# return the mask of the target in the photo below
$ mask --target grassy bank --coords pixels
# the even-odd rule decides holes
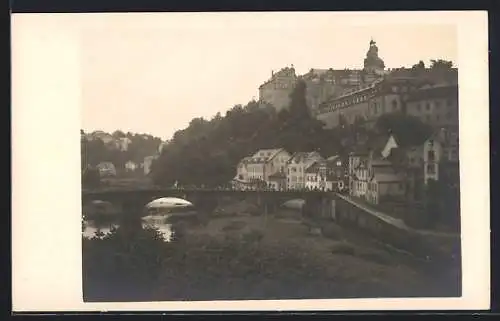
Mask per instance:
[[[436,281],[421,273],[392,253],[383,250],[358,236],[347,233],[338,228],[336,233],[331,231],[329,237],[316,236],[309,233],[309,229],[299,221],[260,217],[248,215],[211,219],[207,224],[187,229],[182,238],[170,243],[164,243],[153,230],[139,230],[120,228],[105,239],[84,241],[83,257],[84,261],[84,294],[86,301],[210,300],[321,298],[442,296],[458,295],[452,285],[436,285]]]

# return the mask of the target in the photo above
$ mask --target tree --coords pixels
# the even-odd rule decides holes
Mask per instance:
[[[115,138],[123,138],[127,136],[122,132],[124,131],[119,130],[115,130],[117,131],[113,132],[112,136]]]
[[[320,151],[324,153],[337,153],[338,139],[333,130],[323,130],[324,124],[311,115],[306,102],[306,86],[304,82],[299,81],[290,95],[290,103],[288,107],[277,112],[270,106],[251,101],[245,106],[237,105],[227,111],[224,117],[217,115],[208,121],[193,120],[187,128],[177,131],[153,167],[152,176],[156,183],[162,185],[172,185],[176,180],[185,185],[225,185],[235,176],[237,163],[243,158],[250,155],[263,148],[284,148],[291,153],[299,151]]]
[[[402,113],[391,113],[389,114],[384,114],[377,119],[375,127],[379,134],[385,135],[394,134],[397,139],[399,144],[404,146],[409,145],[418,145],[424,142],[432,133],[432,128],[428,125],[424,124],[421,120],[416,117],[406,115]]]
[[[421,70],[425,69],[425,64],[421,59],[418,63],[418,64],[413,65],[412,68],[413,69]]]
[[[82,186],[85,188],[95,188],[99,186],[100,184],[100,174],[98,170],[93,168],[88,168],[83,171],[82,176]]]
[[[433,69],[450,69],[453,67],[453,63],[454,62],[441,59],[435,60],[431,60],[431,64],[430,68]]]

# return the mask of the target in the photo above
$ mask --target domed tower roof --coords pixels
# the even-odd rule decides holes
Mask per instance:
[[[364,60],[364,70],[368,72],[379,72],[384,70],[385,66],[384,62],[378,55],[378,48],[375,41],[371,38],[369,48],[367,52],[366,57]]]

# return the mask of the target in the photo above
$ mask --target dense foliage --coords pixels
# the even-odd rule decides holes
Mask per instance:
[[[361,118],[352,125],[345,124],[334,129],[323,129],[323,123],[312,116],[305,100],[306,85],[299,81],[291,95],[290,106],[278,112],[271,106],[261,106],[257,101],[251,101],[245,106],[238,105],[229,110],[224,117],[218,114],[210,120],[199,118],[193,119],[187,128],[177,131],[158,159],[153,165],[153,178],[159,185],[171,185],[176,181],[183,185],[225,185],[234,177],[237,164],[243,157],[248,156],[263,148],[284,148],[291,153],[302,151],[317,151],[325,157],[336,155],[346,156],[356,143],[372,135],[374,133],[365,129]],[[382,116],[375,131],[386,134],[392,130],[406,137],[410,137],[428,130],[418,119],[402,115]]]

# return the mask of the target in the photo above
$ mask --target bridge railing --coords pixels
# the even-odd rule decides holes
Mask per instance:
[[[90,189],[82,189],[82,193],[105,192],[117,192],[124,191],[122,192],[133,191],[158,191],[181,192],[194,192],[198,191],[211,192],[239,192],[243,193],[264,192],[289,193],[339,193],[335,190],[323,189],[281,189],[279,190],[270,188],[248,189],[243,190],[234,188],[213,188],[191,187],[187,188],[181,187],[173,188],[175,187],[167,188],[163,187],[141,188],[132,188],[102,187],[104,188]]]

